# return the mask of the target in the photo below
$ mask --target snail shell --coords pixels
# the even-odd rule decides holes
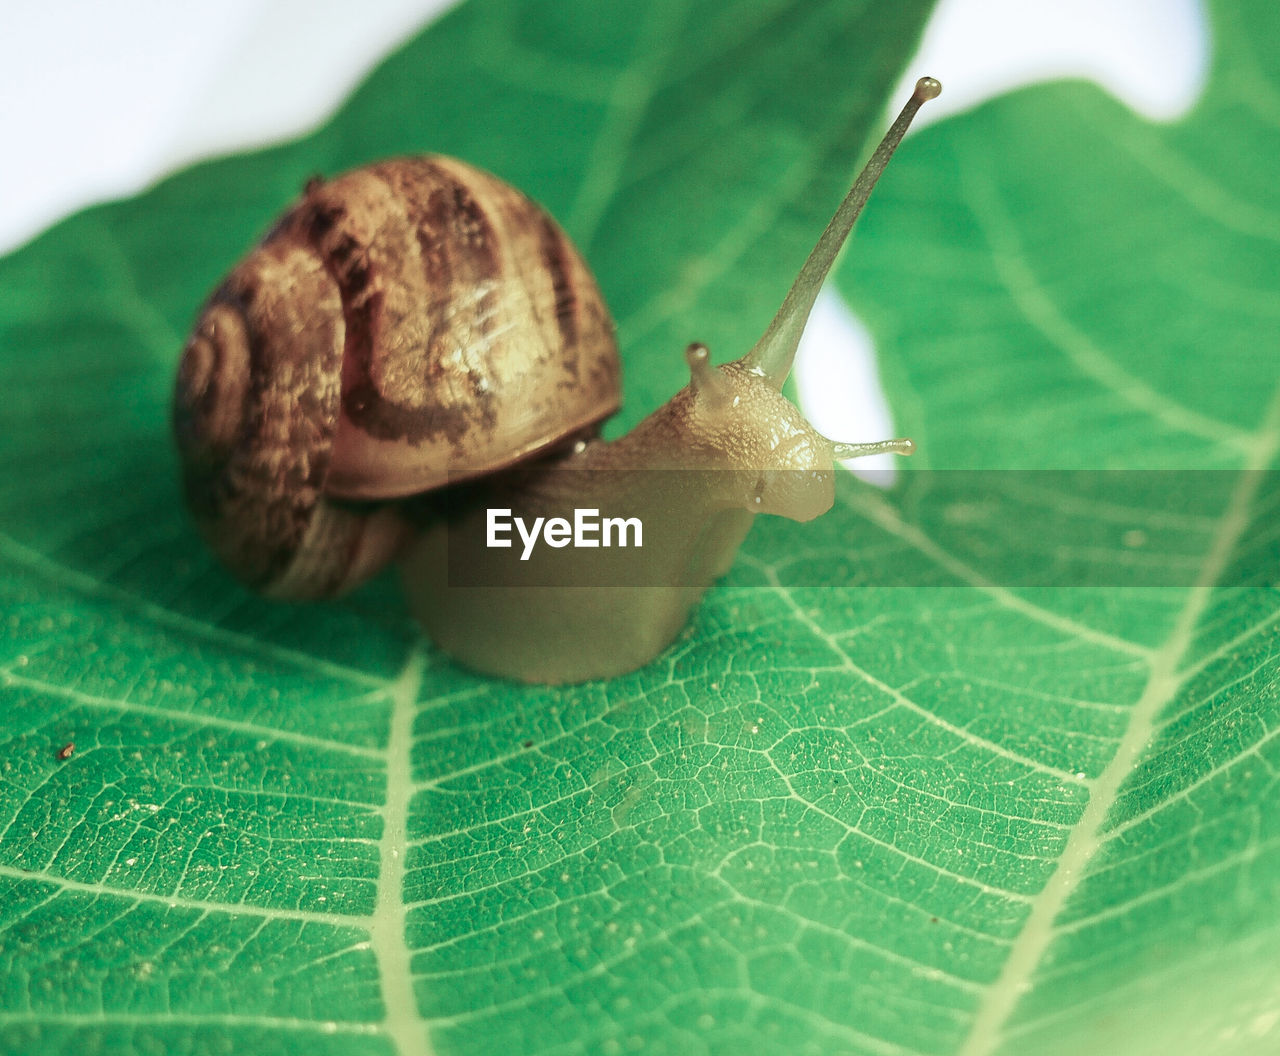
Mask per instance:
[[[297,202],[210,296],[183,351],[173,411],[187,500],[213,550],[240,578],[264,593],[280,597],[324,597],[348,590],[378,570],[399,549],[409,530],[389,501],[504,467],[593,432],[620,404],[620,369],[612,322],[598,287],[575,248],[547,212],[489,173],[448,157],[394,159],[355,170],[326,183],[313,179]]]

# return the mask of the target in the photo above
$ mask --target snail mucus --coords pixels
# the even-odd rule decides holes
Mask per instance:
[[[308,184],[302,196],[210,295],[185,346],[178,372],[173,416],[188,504],[211,548],[239,578],[266,596],[299,599],[340,595],[398,559],[412,609],[437,645],[473,669],[527,681],[557,683],[615,676],[655,658],[679,633],[706,588],[728,569],[757,512],[807,521],[832,507],[835,460],[885,451],[910,454],[910,440],[844,445],[821,436],[780,392],[817,293],[878,178],[920,106],[941,92],[937,80],[923,77],[819,239],[764,335],[743,358],[714,367],[700,343],[685,350],[691,381],[623,438],[598,440],[600,424],[620,406],[620,367],[611,318],[589,269],[553,218],[509,184],[458,160],[437,155],[395,159]],[[642,547],[584,550],[493,548],[491,511],[497,508],[525,524],[548,524],[582,510],[640,520],[646,534]]]

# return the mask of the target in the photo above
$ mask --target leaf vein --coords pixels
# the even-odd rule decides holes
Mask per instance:
[[[966,190],[965,199],[991,250],[991,258],[998,277],[1010,299],[1028,324],[1064,355],[1083,374],[1096,380],[1105,390],[1171,428],[1187,434],[1196,435],[1241,452],[1248,451],[1252,438],[1247,431],[1196,412],[1149,385],[1113,360],[1059,310],[1033,272],[1012,221],[999,200],[994,185],[972,158],[965,157],[959,171]]]
[[[1032,903],[1032,909],[998,977],[982,1003],[959,1056],[989,1056],[1001,1042],[1006,1023],[1057,933],[1056,921],[1067,902],[1083,882],[1089,867],[1103,843],[1103,829],[1128,777],[1136,769],[1155,730],[1158,717],[1184,684],[1177,669],[1194,638],[1194,630],[1249,523],[1249,515],[1267,469],[1280,452],[1280,390],[1277,386],[1258,432],[1254,435],[1247,461],[1207,550],[1197,582],[1191,587],[1174,627],[1151,659],[1148,680],[1133,708],[1127,728],[1109,764],[1092,786],[1092,796],[1075,830],[1071,834],[1052,876]]]
[[[371,921],[370,940],[378,968],[385,1013],[383,1025],[400,1056],[431,1056],[434,1050],[417,1006],[411,969],[411,953],[406,940],[407,913],[404,898],[405,858],[408,846],[409,805],[415,791],[412,776],[413,727],[426,663],[424,647],[420,644],[413,649],[391,690],[392,710],[386,755],[387,782],[380,847],[380,862],[377,898]]]
[[[64,891],[123,900],[127,902],[142,902],[162,904],[170,908],[235,915],[264,917],[271,920],[295,920],[341,927],[369,928],[371,918],[367,916],[310,911],[277,907],[258,906],[247,903],[230,903],[193,899],[175,894],[163,894],[111,887],[106,884],[77,881],[43,871],[0,864],[0,877],[52,885]]]
[[[0,684],[30,689],[46,695],[65,699],[79,705],[130,714],[138,714],[189,724],[198,728],[214,728],[237,732],[260,740],[289,743],[379,760],[384,754],[379,750],[298,732],[288,731],[206,713],[189,712],[86,693],[69,686],[63,686],[17,674],[11,669],[0,669]]]
[[[85,595],[128,606],[155,623],[246,653],[307,671],[369,687],[386,688],[387,680],[347,666],[281,646],[267,643],[254,636],[218,627],[168,609],[59,563],[6,535],[0,534],[0,555],[23,568]]]

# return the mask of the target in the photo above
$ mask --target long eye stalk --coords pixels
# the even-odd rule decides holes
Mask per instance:
[[[917,81],[914,92],[877,147],[813,249],[771,323],[743,362],[766,375],[777,390],[781,388],[791,368],[802,332],[823,283],[877,181],[917,112],[924,102],[937,97],[941,91],[941,83],[930,76]]]

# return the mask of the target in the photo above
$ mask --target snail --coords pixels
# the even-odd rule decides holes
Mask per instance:
[[[412,609],[437,645],[477,671],[552,684],[615,676],[649,662],[676,637],[706,588],[727,570],[756,512],[809,521],[833,505],[835,460],[885,451],[910,454],[910,440],[843,445],[819,435],[781,391],[815,297],[873,187],[918,109],[942,90],[936,79],[923,77],[819,239],[764,335],[742,359],[715,367],[700,343],[686,349],[690,383],[618,441],[598,440],[600,425],[620,404],[620,369],[612,322],[595,281],[565,234],[539,206],[492,175],[442,155],[395,159],[308,183],[300,199],[210,295],[183,350],[175,392],[174,421],[188,505],[211,548],[244,582],[270,597],[319,598],[342,594],[398,558]],[[564,553],[550,528],[583,510],[641,524],[648,536],[640,546]],[[549,547],[494,549],[493,511],[500,509],[518,525],[543,525]]]

